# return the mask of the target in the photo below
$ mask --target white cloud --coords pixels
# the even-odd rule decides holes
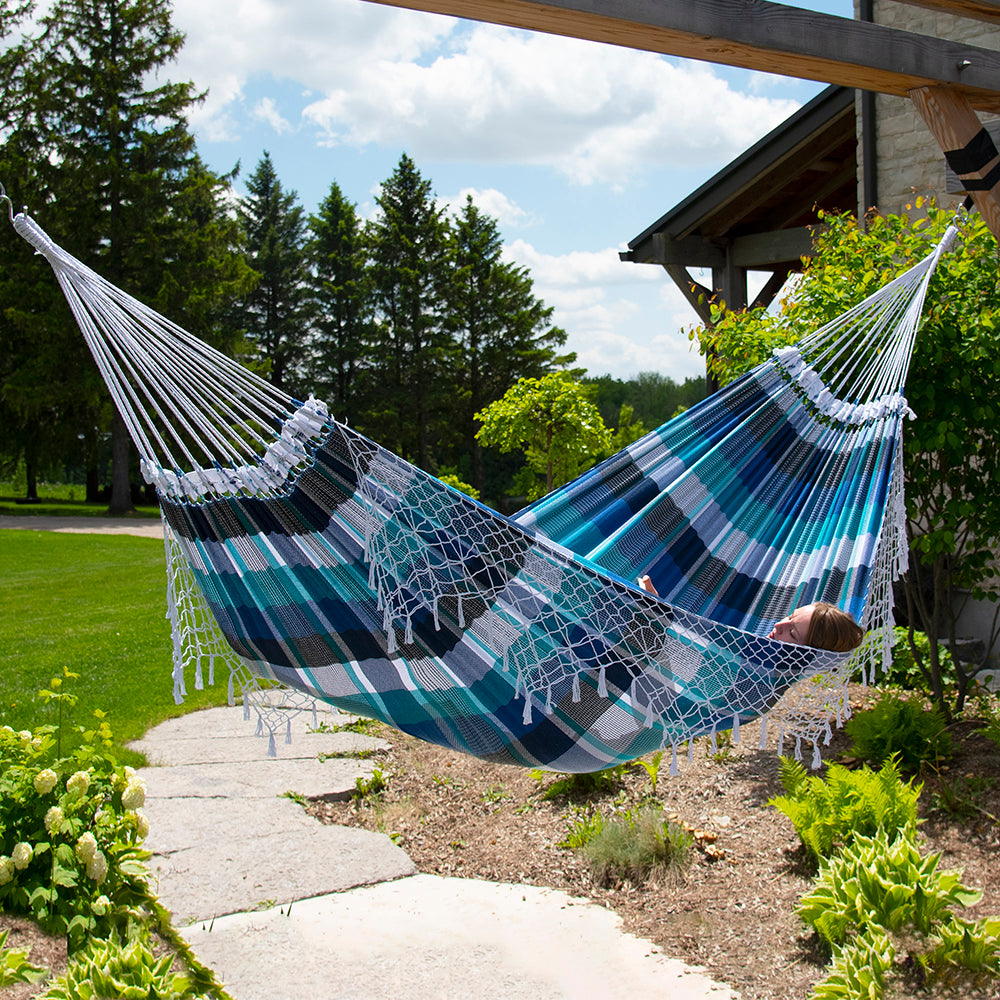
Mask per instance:
[[[640,168],[716,164],[738,153],[796,109],[797,103],[738,91],[703,63],[673,61],[655,54],[543,34],[465,22],[353,0],[289,0],[175,0],[175,21],[188,37],[177,71],[210,88],[209,101],[193,118],[193,125],[211,138],[231,135],[249,81],[293,80],[318,95],[295,109],[321,145],[363,148],[372,144],[407,149],[417,160],[546,165],[575,182],[622,184]]]
[[[681,326],[690,325],[694,317],[680,292],[658,268],[620,262],[617,250],[579,251],[555,255],[545,254],[523,240],[515,240],[505,248],[506,257],[530,270],[536,295],[553,309],[553,322],[568,332],[567,348],[578,353],[578,364],[594,375],[608,373],[625,379],[643,371],[658,371],[679,381],[702,372],[704,363],[692,351]]]
[[[265,98],[257,103],[252,112],[253,117],[268,124],[277,134],[282,134],[292,130],[292,125],[280,114],[274,101],[270,98]]]
[[[439,206],[448,206],[454,214],[459,212],[466,201],[467,197],[471,197],[474,204],[484,213],[497,221],[502,227],[517,228],[530,224],[531,220],[528,212],[502,192],[494,188],[481,189],[473,188],[464,188],[455,195],[438,198]]]

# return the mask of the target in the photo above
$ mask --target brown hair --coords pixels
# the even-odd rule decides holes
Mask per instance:
[[[864,639],[864,630],[858,625],[850,614],[831,604],[824,602],[818,602],[812,605],[812,613],[808,630],[805,640],[806,645],[816,648],[839,652],[848,652],[858,647]]]

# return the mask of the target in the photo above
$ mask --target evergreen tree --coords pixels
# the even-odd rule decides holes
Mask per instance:
[[[535,297],[528,271],[502,259],[502,243],[496,220],[480,211],[469,196],[451,230],[449,245],[449,277],[446,302],[446,325],[458,348],[453,378],[457,385],[456,399],[461,409],[453,429],[460,437],[461,448],[471,457],[471,483],[482,494],[485,490],[485,471],[475,415],[493,401],[500,399],[520,378],[539,378],[559,366],[576,360],[573,354],[557,356],[555,350],[565,344],[566,332],[550,324],[552,310]]]
[[[439,440],[445,423],[454,417],[449,391],[450,341],[440,317],[445,264],[445,229],[440,208],[435,207],[430,182],[423,179],[410,158],[405,153],[376,200],[381,212],[368,230],[373,291],[376,314],[376,337],[368,383],[370,393],[362,421],[366,431],[386,446],[431,472],[435,459],[431,445]]]
[[[367,361],[367,352],[372,332],[372,291],[362,230],[354,205],[346,199],[338,185],[334,183],[315,216],[310,219],[311,239],[308,246],[313,303],[315,308],[314,332],[309,367],[309,386],[341,418],[350,417],[362,407],[360,375]]]
[[[32,208],[55,239],[114,283],[140,298],[156,302],[180,260],[188,268],[199,263],[198,252],[183,236],[191,233],[190,221],[173,211],[180,193],[190,181],[194,162],[194,140],[187,126],[188,109],[200,98],[190,83],[151,83],[180,50],[184,38],[172,28],[168,0],[57,0],[39,21],[40,33],[21,48],[20,92],[31,99],[17,102],[11,137],[18,156],[19,178],[31,194]],[[118,513],[131,508],[129,465],[131,450],[122,419],[116,414],[112,430],[113,470],[111,510]],[[72,326],[51,321],[43,325],[57,338]],[[60,343],[52,343],[47,353],[54,358],[64,354]],[[89,422],[99,424],[101,407],[92,405]],[[80,400],[96,398],[84,387]],[[44,211],[57,199],[58,213]],[[89,385],[92,369],[88,367],[83,383]]]
[[[306,254],[306,219],[295,191],[284,192],[269,154],[265,152],[247,183],[248,196],[239,202],[238,213],[243,230],[245,254],[249,265],[260,275],[256,288],[243,300],[242,315],[247,335],[254,345],[258,358],[266,364],[269,380],[278,388],[294,394],[302,390],[310,319]]]

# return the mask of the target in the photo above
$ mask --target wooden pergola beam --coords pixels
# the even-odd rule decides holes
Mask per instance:
[[[993,235],[1000,238],[1000,155],[990,135],[984,127],[963,94],[947,87],[919,88],[910,94],[912,101],[944,153],[947,161],[958,176],[964,181],[973,201]]]
[[[990,22],[1000,23],[1000,0],[897,0],[908,5],[968,18]]]
[[[920,88],[948,84],[960,90],[973,108],[1000,113],[1000,52],[761,0],[530,0],[372,0],[387,5],[437,13],[712,62],[902,96]],[[966,0],[986,9],[996,5],[980,0]]]

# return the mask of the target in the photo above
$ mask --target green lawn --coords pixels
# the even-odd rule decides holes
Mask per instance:
[[[80,698],[72,713],[72,723],[90,725],[95,708],[105,711],[119,744],[138,737],[157,722],[197,707],[226,703],[226,678],[218,679],[214,689],[190,693],[183,706],[175,706],[172,695],[170,630],[166,617],[166,574],[161,540],[122,535],[85,535],[15,530],[0,530],[0,723],[19,730],[54,721],[54,708],[38,700],[35,693],[66,668],[81,676],[66,689]]]

